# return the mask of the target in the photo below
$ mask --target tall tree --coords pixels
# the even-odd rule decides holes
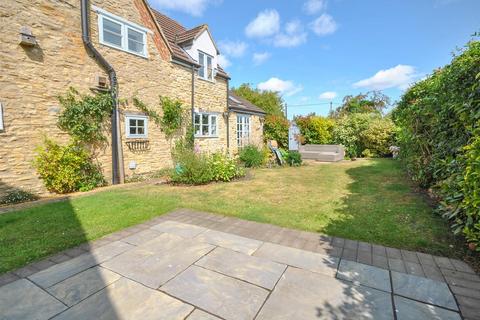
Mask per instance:
[[[262,91],[258,89],[254,88],[249,84],[243,84],[236,88],[232,88],[232,91],[239,96],[244,98],[265,111],[268,115],[283,116],[284,114],[284,102],[278,92],[268,91]]]
[[[386,107],[390,105],[390,98],[381,92],[379,91],[371,91],[364,94],[362,93],[355,96],[351,95],[345,96],[343,100],[343,104],[334,111],[330,116],[336,118],[355,113],[373,113],[382,114]]]

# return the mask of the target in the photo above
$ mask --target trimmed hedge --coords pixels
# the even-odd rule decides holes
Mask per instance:
[[[397,138],[400,149],[400,157],[411,177],[423,187],[432,189],[441,199],[438,211],[445,217],[451,220],[455,233],[463,233],[472,248],[480,251],[479,241],[480,237],[480,69],[480,41],[471,41],[454,56],[450,64],[433,72],[430,76],[411,87],[404,95],[392,115],[396,125],[399,129]]]

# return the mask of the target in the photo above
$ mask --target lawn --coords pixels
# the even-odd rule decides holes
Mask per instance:
[[[47,204],[11,213],[0,215],[0,273],[19,267],[40,258],[141,222],[181,207],[211,212],[298,229],[318,232],[395,247],[421,251],[449,256],[454,255],[453,239],[446,223],[434,214],[421,195],[415,193],[397,162],[389,159],[379,159],[329,164],[317,164],[300,167],[252,170],[246,179],[229,183],[218,183],[194,187],[163,185],[130,185],[123,188],[101,192],[60,202]]]

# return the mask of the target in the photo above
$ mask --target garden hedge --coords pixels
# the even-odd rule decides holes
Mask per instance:
[[[450,64],[435,71],[428,77],[409,88],[403,96],[392,116],[399,129],[397,139],[401,148],[400,157],[411,177],[423,187],[431,189],[440,199],[439,212],[445,217],[451,220],[455,233],[463,233],[472,249],[480,250],[480,172],[480,41],[472,41],[455,54]]]

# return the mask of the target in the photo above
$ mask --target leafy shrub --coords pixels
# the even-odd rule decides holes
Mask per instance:
[[[284,116],[274,115],[268,115],[265,117],[264,128],[264,136],[266,140],[276,140],[280,148],[288,148],[288,140],[289,122]]]
[[[364,153],[367,149],[371,157],[382,157],[390,154],[389,147],[393,144],[394,139],[395,126],[390,118],[374,118],[368,125],[366,129],[361,132],[359,137],[361,141],[362,147],[367,148],[363,151]]]
[[[206,155],[201,153],[197,153],[190,149],[184,148],[180,150],[176,150],[174,158],[176,165],[174,170],[172,170],[171,180],[175,183],[198,185],[209,183],[213,180],[213,172],[209,157]]]
[[[454,233],[463,233],[469,242],[480,251],[480,212],[479,207],[480,195],[478,191],[479,166],[480,106],[480,41],[471,41],[465,48],[456,54],[450,64],[433,72],[430,76],[410,87],[402,97],[392,115],[395,123],[399,129],[397,136],[397,142],[400,148],[400,158],[411,177],[423,187],[432,189],[441,199],[438,211],[452,222]]]
[[[39,197],[32,193],[24,190],[17,189],[7,193],[5,196],[0,199],[0,204],[6,204],[4,205],[19,203],[29,201],[37,200]]]
[[[334,120],[329,118],[318,116],[312,114],[307,116],[299,116],[295,118],[295,122],[299,128],[300,132],[304,139],[304,143],[309,144],[327,144],[331,143],[332,137],[332,131],[335,124]]]
[[[302,164],[302,160],[301,155],[298,151],[288,151],[285,157],[285,162],[291,166],[299,166]]]
[[[235,178],[241,177],[245,175],[245,171],[237,164],[236,160],[222,153],[215,153],[210,156],[210,164],[212,172],[213,180],[218,181],[226,181],[224,182],[230,181]]]
[[[366,130],[373,118],[379,117],[378,115],[362,113],[355,113],[338,119],[335,126],[332,131],[333,143],[344,145],[346,154],[349,157],[356,157],[360,156],[365,148],[360,137],[360,133]]]
[[[45,139],[44,145],[39,147],[33,164],[48,190],[57,193],[67,193],[77,191],[87,191],[92,189],[105,183],[104,178],[98,165],[94,164],[89,151],[83,147],[74,142],[64,146],[60,145],[50,139]]]
[[[245,167],[260,167],[264,162],[265,156],[263,150],[254,145],[247,145],[240,150],[239,155],[239,159],[244,163]]]

